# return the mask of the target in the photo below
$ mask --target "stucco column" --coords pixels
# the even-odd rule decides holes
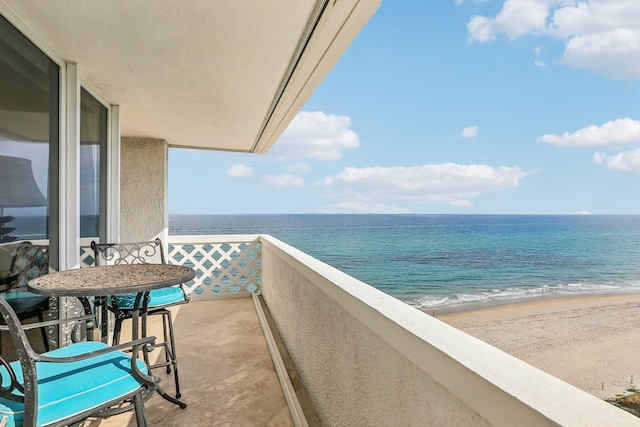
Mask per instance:
[[[127,242],[152,240],[159,236],[166,245],[168,234],[168,145],[165,140],[152,138],[122,137],[121,142],[121,171],[120,210],[121,214],[120,223],[120,241]]]

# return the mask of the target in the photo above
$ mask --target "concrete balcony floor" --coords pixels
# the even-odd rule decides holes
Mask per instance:
[[[179,365],[182,400],[189,405],[184,410],[166,401],[156,394],[145,404],[150,426],[294,426],[281,388],[253,302],[251,298],[209,301],[196,301],[172,309]],[[132,412],[105,419],[88,420],[82,426],[119,427],[136,425]],[[170,394],[175,395],[173,376],[160,368],[153,372],[162,379],[161,386]],[[149,334],[162,335],[159,316],[150,316],[154,320]],[[131,325],[125,323],[123,332]]]

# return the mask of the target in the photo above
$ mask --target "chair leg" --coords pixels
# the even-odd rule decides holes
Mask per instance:
[[[170,311],[166,310],[162,312],[163,331],[164,339],[165,346],[164,344],[164,351],[165,361],[167,364],[166,371],[168,375],[171,371],[171,367],[173,359],[172,351],[170,351],[168,344],[169,343],[168,330],[167,320],[170,315]],[[170,322],[170,317],[169,320]]]
[[[148,423],[145,406],[144,405],[144,398],[142,397],[142,393],[137,393],[133,398],[134,405],[137,424],[138,427],[147,427]]]
[[[123,319],[118,316],[115,317],[113,336],[112,337],[112,345],[118,345],[120,336]]]
[[[41,327],[40,329],[45,349],[46,352],[50,351],[49,343],[47,333],[47,327]],[[44,322],[42,311],[37,312],[38,321],[40,322]]]
[[[163,346],[165,355],[165,363],[158,363],[152,366],[149,365],[149,360],[144,360],[151,369],[160,367],[166,365],[166,372],[170,373],[173,368],[176,394],[177,399],[181,398],[177,361],[175,340],[173,326],[171,311],[167,309],[163,309],[152,313],[155,315],[162,315],[164,342],[156,345],[159,346]]]
[[[173,367],[176,392],[176,398],[180,399],[181,395],[180,390],[178,370],[176,348],[174,334],[171,312],[167,309],[167,318],[169,329],[171,364]]]

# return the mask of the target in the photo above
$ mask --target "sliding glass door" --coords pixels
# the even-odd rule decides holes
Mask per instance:
[[[23,240],[50,240],[52,267],[56,268],[58,234],[59,142],[59,79],[60,67],[41,51],[4,18],[0,15],[0,243]]]

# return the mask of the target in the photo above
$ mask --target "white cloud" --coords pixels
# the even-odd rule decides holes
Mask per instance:
[[[396,214],[401,213],[411,213],[411,210],[406,208],[401,208],[395,205],[387,205],[380,203],[343,202],[324,206],[317,210],[322,213],[375,213],[379,214],[390,213]]]
[[[565,42],[565,50],[558,62],[572,66],[591,69],[615,78],[630,79],[640,79],[640,3],[636,0],[506,0],[501,10],[494,16],[474,16],[467,25],[470,41],[485,42],[493,40],[501,33],[512,39],[530,34],[537,35],[549,35]],[[535,62],[538,67],[545,63],[537,55]]]
[[[242,164],[235,164],[227,169],[226,174],[231,177],[238,178],[248,178],[252,177],[253,173],[253,168]]]
[[[468,41],[474,41],[483,42],[490,41],[495,39],[495,33],[490,19],[486,17],[482,16],[474,16],[467,25],[467,29],[470,35]]]
[[[478,127],[474,125],[474,126],[465,127],[460,134],[461,137],[469,138],[473,138],[477,136],[479,132],[479,128]]]
[[[462,207],[464,208],[469,207],[473,207],[474,205],[471,201],[463,199],[458,199],[450,202],[449,203],[450,206],[455,207]]]
[[[295,163],[297,164],[288,165],[286,168],[287,172],[292,173],[305,173],[310,171],[311,167],[306,163]]]
[[[612,156],[599,152],[594,153],[593,157],[593,161],[598,164],[604,164],[607,169],[622,173],[631,173],[640,174],[640,148],[633,150],[619,153],[616,155]]]
[[[564,54],[560,57],[560,62],[577,67],[591,69],[603,74],[607,74],[618,79],[635,79],[640,78],[640,29],[616,29],[596,34],[580,35],[573,37],[567,42]]]
[[[534,65],[537,67],[544,68],[547,66],[546,62],[542,59],[542,55],[545,50],[544,46],[540,45],[533,48],[533,49],[535,56]]]
[[[281,159],[337,160],[341,158],[345,149],[355,149],[361,144],[358,136],[351,128],[351,119],[346,116],[339,116],[318,111],[314,112],[299,112],[271,150],[270,154]]]
[[[574,215],[591,215],[591,212],[590,211],[582,210],[583,211],[578,211],[574,212]]]
[[[549,15],[549,1],[545,0],[506,0],[501,11],[493,18],[477,15],[473,17],[467,25],[467,29],[469,33],[469,40],[482,42],[494,40],[497,33],[504,33],[511,39],[515,39],[527,33],[541,33],[545,32],[546,22]]]
[[[496,168],[484,165],[461,165],[449,163],[409,167],[374,167],[362,168],[348,167],[338,174],[325,177],[318,185],[324,189],[326,197],[350,201],[356,203],[378,203],[389,205],[396,203],[419,204],[430,202],[455,202],[460,199],[467,200],[488,192],[508,189],[517,187],[520,180],[533,172],[524,172],[518,166],[510,167],[501,166]]]
[[[571,1],[555,1],[558,7],[554,10],[548,30],[556,37],[567,39],[579,34],[597,34],[620,28],[637,28],[640,24],[640,3],[636,0],[590,0],[581,2]]]
[[[283,174],[281,175],[267,175],[262,178],[263,187],[272,188],[300,187],[304,186],[304,179],[296,175],[290,174]]]
[[[606,155],[606,153],[596,152],[595,152],[592,157],[593,162],[597,164],[601,164],[605,161]]]
[[[625,118],[607,122],[601,126],[592,125],[571,133],[566,132],[561,135],[555,134],[548,134],[538,138],[537,141],[556,145],[562,147],[616,147],[630,145],[640,144],[640,121],[629,118]]]

